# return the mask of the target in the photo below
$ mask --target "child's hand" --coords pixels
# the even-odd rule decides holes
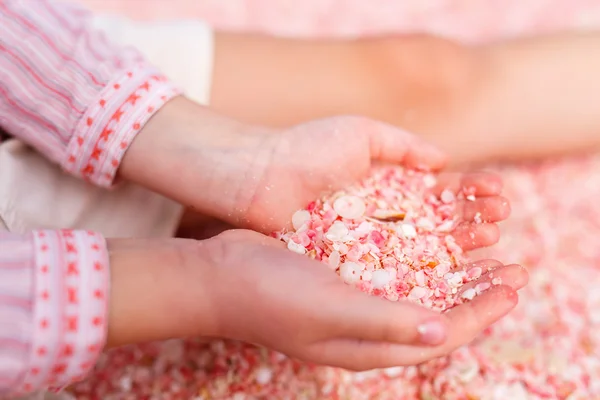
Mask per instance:
[[[111,260],[114,266],[109,336],[113,345],[125,343],[174,337],[203,336],[231,338],[266,346],[302,360],[359,370],[419,363],[445,354],[471,341],[477,334],[510,311],[517,303],[516,291],[527,282],[527,273],[519,266],[503,266],[494,260],[477,263],[485,270],[494,269],[494,277],[502,277],[503,284],[444,314],[440,314],[407,302],[393,302],[369,296],[342,282],[336,274],[318,262],[288,251],[281,242],[250,231],[229,231],[214,238],[201,242],[174,240],[142,242],[129,240],[126,244],[111,243]],[[484,275],[480,281],[490,279]]]
[[[434,193],[438,194],[447,189],[457,193],[463,190],[471,190],[476,200],[467,200],[463,199],[457,201],[456,209],[461,221],[451,234],[464,251],[468,251],[487,246],[497,243],[500,237],[500,232],[496,223],[505,220],[510,214],[510,205],[507,199],[500,195],[502,191],[502,180],[498,175],[489,172],[463,173],[444,173],[439,176],[437,186],[433,188]]]
[[[445,165],[445,155],[414,135],[387,125],[359,117],[339,117],[303,124],[284,131],[276,131],[245,126],[219,117],[182,99],[175,99],[162,110],[173,114],[172,118],[159,123],[147,133],[141,133],[133,144],[126,157],[123,168],[135,180],[203,213],[216,217],[235,226],[244,226],[267,233],[286,226],[295,211],[302,208],[325,192],[343,188],[366,176],[374,162],[387,162],[414,168],[421,167],[437,170]],[[476,212],[480,212],[483,219],[492,223],[504,219],[509,213],[508,202],[499,196],[501,185],[497,177],[485,174],[465,177],[464,186],[475,186],[481,199],[464,204],[464,218],[471,221]],[[460,242],[468,248],[492,244],[497,241],[498,233],[494,224],[464,225],[457,234]],[[138,160],[138,166],[131,170],[132,160]],[[209,114],[203,118],[196,118],[194,113]],[[458,188],[457,178],[453,177],[454,186]]]
[[[443,190],[448,189],[456,193],[463,189],[475,189],[476,201],[459,200],[457,204],[457,211],[462,222],[458,224],[452,234],[458,244],[466,251],[472,250],[494,244],[499,240],[500,234],[497,223],[509,217],[510,209],[508,201],[500,195],[502,188],[501,178],[493,173],[479,172],[466,174],[454,173],[445,173],[440,175],[437,186],[433,188],[433,193],[440,194]],[[235,228],[231,224],[203,215],[188,209],[183,216],[179,227],[178,236],[197,239],[207,239],[229,229]]]

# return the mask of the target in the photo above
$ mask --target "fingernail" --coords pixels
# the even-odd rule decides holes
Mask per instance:
[[[424,323],[418,326],[417,330],[420,336],[421,343],[429,345],[438,345],[444,342],[446,338],[446,328],[445,324],[438,320],[432,320]]]

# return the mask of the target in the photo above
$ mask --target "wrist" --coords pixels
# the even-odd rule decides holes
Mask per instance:
[[[208,296],[208,289],[210,266],[205,262],[199,249],[202,242],[178,239],[160,240],[145,240],[113,239],[107,241],[111,267],[111,291],[109,300],[108,331],[107,347],[113,347],[127,344],[194,336],[214,336],[216,331],[211,310],[211,302]]]
[[[226,219],[231,210],[228,200],[236,195],[235,190],[243,179],[247,179],[246,174],[254,160],[249,158],[248,154],[255,154],[265,131],[222,116],[205,107],[198,105],[180,96],[166,104],[148,123],[133,142],[122,163],[121,174],[124,178],[211,216]]]
[[[239,130],[243,129],[243,125],[234,120],[223,117],[183,97],[179,96],[171,100],[156,112],[135,138],[124,157],[119,170],[120,176],[130,181],[142,184],[155,184],[151,171],[156,163],[163,163],[173,153],[185,150],[185,147],[191,143],[198,145],[209,145],[218,140],[222,141],[230,137]]]
[[[273,127],[287,127],[315,119],[325,118],[333,115],[359,113],[361,105],[369,95],[371,77],[356,42],[352,40],[303,39],[299,40],[262,35],[254,35],[216,32],[215,37],[215,59],[210,104],[214,109],[249,123],[255,123]]]

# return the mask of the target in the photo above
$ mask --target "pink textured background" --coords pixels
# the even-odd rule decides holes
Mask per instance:
[[[368,33],[394,33],[425,31],[472,42],[491,40],[509,36],[560,29],[600,27],[600,0],[218,0],[82,0],[99,11],[120,12],[136,18],[202,18],[218,28],[240,30],[256,30],[285,35],[301,36],[324,35],[356,35]],[[522,292],[520,308],[498,328],[514,325],[525,315],[543,314],[570,302],[584,310],[596,333],[600,328],[600,295],[596,291],[600,284],[598,269],[600,256],[600,158],[594,156],[586,158],[555,160],[529,166],[504,166],[500,168],[506,183],[506,193],[513,203],[513,216],[503,226],[503,240],[490,252],[503,261],[522,263],[532,271],[532,284]],[[600,349],[600,335],[593,333],[591,346]],[[573,330],[571,344],[577,347],[578,333]],[[550,282],[554,295],[546,294],[546,282]],[[531,336],[537,337],[536,325],[531,324]],[[600,357],[596,356],[592,361],[598,365]],[[123,392],[113,398],[126,398]],[[597,386],[593,393],[600,393]],[[100,385],[97,377],[94,385]]]
[[[426,31],[471,41],[478,41],[490,38],[576,26],[591,26],[600,21],[600,2],[596,0],[367,0],[133,0],[79,0],[97,10],[122,13],[140,19],[202,18],[218,28],[241,30],[257,30],[286,35],[302,36],[323,35],[351,35],[369,33],[396,33],[412,31]]]

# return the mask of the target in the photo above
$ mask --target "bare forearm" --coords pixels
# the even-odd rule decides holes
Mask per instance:
[[[361,115],[391,123],[426,136],[454,154],[459,126],[452,119],[459,115],[476,76],[473,54],[467,49],[443,39],[420,35],[396,37],[377,37],[352,40],[295,40],[255,35],[217,33],[215,39],[215,55],[214,76],[210,104],[216,110],[248,122],[274,126],[287,126],[313,119],[345,114]]]
[[[206,265],[199,256],[201,243],[184,239],[156,240],[113,239],[108,241],[111,266],[111,286],[109,316],[108,347],[179,337],[210,335],[214,333],[215,325],[211,317],[213,304],[207,299],[204,284],[210,280],[202,275],[207,269]]]
[[[217,33],[215,37],[215,59],[211,97],[211,107],[218,111],[247,122],[275,126],[287,126],[317,118],[330,116],[343,110],[346,113],[359,113],[364,110],[355,100],[359,96],[371,96],[379,87],[369,82],[368,71],[356,49],[361,44],[353,41],[301,40],[286,39],[257,35]]]
[[[600,79],[595,78],[600,68],[600,34],[569,34],[508,41],[476,48],[465,46],[439,38],[419,35],[342,41],[300,41],[257,36],[217,34],[215,76],[212,97],[214,108],[244,120],[269,125],[285,126],[311,119],[340,114],[358,114],[392,123],[422,135],[448,152],[456,163],[541,157],[593,148],[600,142],[600,106],[597,100],[600,90]]]
[[[595,150],[600,143],[600,33],[570,34],[515,40],[489,46],[481,50],[488,69],[486,83],[482,89],[479,102],[474,102],[470,121],[473,127],[479,127],[482,131],[477,140],[488,147],[494,147],[499,155],[510,155],[515,158],[526,158],[552,155],[584,150]]]

